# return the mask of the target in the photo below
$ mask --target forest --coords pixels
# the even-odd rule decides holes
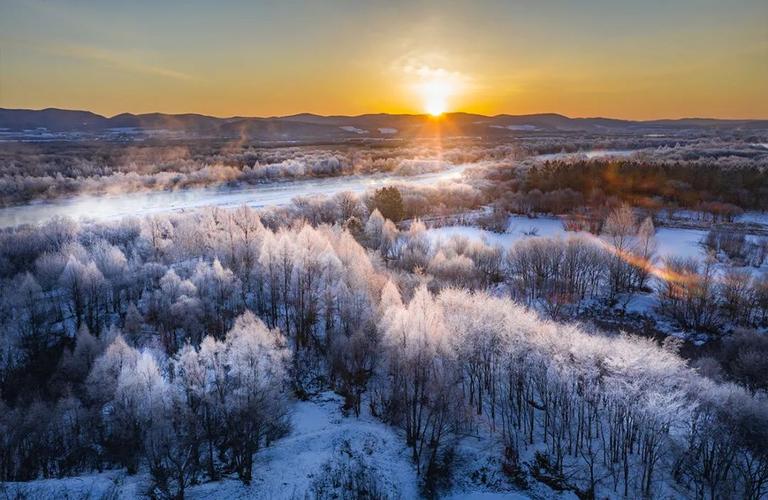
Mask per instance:
[[[181,498],[195,485],[234,477],[248,485],[254,477],[254,458],[291,432],[291,407],[329,389],[340,395],[349,419],[367,413],[398,431],[414,465],[422,495],[433,498],[450,491],[460,441],[472,435],[489,441],[509,485],[522,491],[536,483],[551,492],[570,492],[582,498],[622,497],[763,498],[768,492],[768,422],[765,327],[768,320],[768,275],[729,269],[723,280],[715,277],[716,260],[657,259],[653,214],[625,204],[641,187],[607,192],[599,229],[558,238],[532,237],[505,247],[460,236],[435,242],[419,217],[465,213],[490,202],[495,190],[482,175],[475,185],[385,188],[363,194],[341,193],[329,198],[300,198],[284,208],[217,208],[88,223],[59,217],[37,226],[17,226],[0,232],[0,275],[2,282],[0,364],[0,480],[9,482],[72,476],[111,469],[150,474],[152,497]],[[719,340],[720,348],[691,360],[681,355],[682,340],[605,331],[588,322],[571,322],[584,303],[619,304],[634,292],[652,292],[660,318],[717,336],[730,324],[738,331]],[[345,498],[388,498],[374,472],[353,467],[331,471]],[[572,174],[566,188],[581,195],[578,169],[550,164],[527,174],[518,196],[532,196],[532,190],[560,189],[558,168]],[[728,231],[708,236],[708,245],[725,247],[734,243]],[[503,199],[483,215],[491,224],[509,200]],[[689,175],[688,170],[671,168],[665,184]],[[711,193],[713,184],[691,184]]]

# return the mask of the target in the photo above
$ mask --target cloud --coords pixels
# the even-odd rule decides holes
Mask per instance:
[[[396,59],[391,66],[394,70],[403,74],[425,80],[431,80],[439,78],[443,79],[460,80],[467,80],[468,76],[459,71],[446,69],[450,66],[450,60],[445,56],[434,54],[427,54],[417,55],[410,53]]]
[[[453,69],[448,69],[449,65],[447,58],[435,55],[415,56],[410,54],[399,58],[392,63],[391,68],[405,84],[409,91],[421,101],[426,111],[436,114],[451,108],[455,108],[455,100],[460,98],[476,85],[469,75]]]

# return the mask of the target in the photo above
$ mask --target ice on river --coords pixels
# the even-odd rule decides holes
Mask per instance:
[[[142,193],[131,193],[113,196],[82,196],[58,200],[33,203],[0,209],[0,228],[24,224],[38,224],[57,216],[67,216],[76,220],[83,219],[103,220],[196,208],[207,206],[234,207],[244,204],[253,207],[277,206],[289,204],[292,199],[301,196],[328,196],[345,191],[360,193],[370,189],[393,183],[404,183],[416,185],[433,185],[440,182],[449,182],[459,180],[463,172],[472,164],[452,166],[442,171],[410,176],[384,175],[360,176],[349,176],[319,179],[288,181],[238,188],[208,188]]]
[[[198,208],[206,206],[235,207],[244,204],[255,208],[288,204],[297,196],[329,196],[344,191],[359,193],[388,184],[399,183],[418,185],[432,185],[442,182],[458,181],[465,170],[479,164],[464,164],[449,167],[443,170],[411,176],[382,174],[365,176],[347,176],[319,179],[284,181],[252,186],[233,188],[220,187],[110,195],[86,195],[49,201],[35,201],[27,204],[0,209],[0,228],[26,224],[39,224],[58,216],[66,216],[74,219],[103,220]],[[559,153],[535,156],[535,159],[544,160],[584,155],[588,158],[608,156],[628,156],[634,152],[630,150],[593,150],[574,153]]]

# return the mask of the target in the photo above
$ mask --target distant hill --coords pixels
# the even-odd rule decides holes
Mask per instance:
[[[448,113],[438,118],[425,115],[391,114],[368,114],[356,116],[323,116],[307,113],[278,117],[241,117],[221,118],[195,114],[165,114],[161,113],[135,114],[126,113],[108,117],[85,111],[54,109],[33,110],[0,108],[0,134],[5,138],[68,137],[152,136],[162,134],[185,137],[216,138],[236,138],[273,141],[334,140],[359,138],[415,137],[436,135],[493,137],[524,133],[571,132],[607,133],[700,130],[732,130],[749,131],[768,130],[768,120],[730,120],[695,118],[668,120],[635,121],[604,118],[572,118],[558,114],[504,115],[488,116],[466,113]]]

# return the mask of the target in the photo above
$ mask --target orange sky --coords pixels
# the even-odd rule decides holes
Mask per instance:
[[[720,2],[712,0],[583,1],[369,2],[362,1],[274,2],[135,1],[131,2],[0,0],[0,107],[88,109],[106,115],[128,112],[193,112],[221,116],[264,116],[311,112],[322,114],[359,114],[373,112],[425,112],[429,107],[486,114],[556,112],[572,116],[605,116],[636,119],[690,117],[768,118],[768,2],[755,0]]]

